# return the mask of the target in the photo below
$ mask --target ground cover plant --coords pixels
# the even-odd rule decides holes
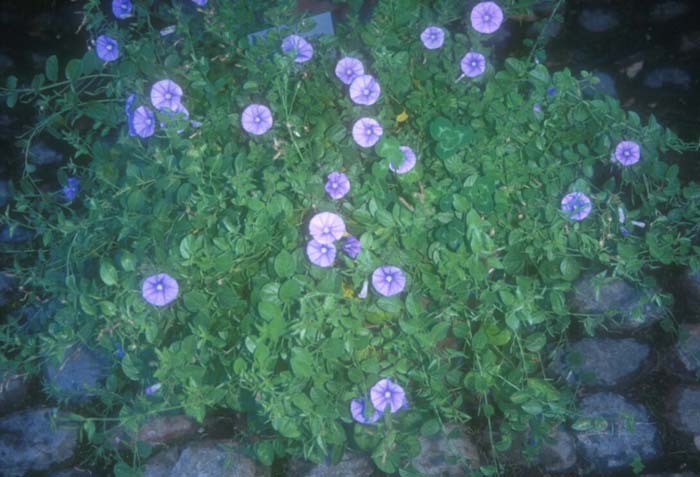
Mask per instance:
[[[497,59],[492,40],[507,17],[526,13],[533,2],[454,2],[381,1],[368,24],[351,15],[335,36],[302,37],[308,26],[294,11],[294,2],[114,1],[111,10],[94,0],[85,5],[85,24],[96,40],[84,57],[60,64],[51,56],[44,72],[25,85],[9,77],[3,91],[7,104],[30,103],[40,112],[40,122],[21,139],[26,152],[41,134],[59,138],[71,147],[71,159],[59,173],[60,187],[50,191],[28,162],[16,198],[6,211],[7,235],[30,234],[32,246],[3,244],[30,303],[57,301],[56,313],[30,334],[21,321],[2,323],[2,359],[36,375],[44,362],[56,362],[78,342],[111,356],[112,370],[94,401],[74,410],[99,453],[110,447],[110,433],[117,424],[135,429],[148,416],[182,410],[199,420],[218,410],[234,410],[248,417],[242,433],[252,455],[267,464],[287,456],[337,461],[348,448],[365,450],[384,474],[414,475],[410,462],[420,448],[418,437],[437,434],[449,423],[467,424],[484,439],[488,460],[478,471],[485,476],[504,471],[499,456],[524,432],[536,443],[562,423],[577,423],[572,391],[547,376],[547,358],[575,325],[593,331],[601,319],[571,313],[566,300],[582,273],[622,277],[652,289],[649,272],[673,265],[697,264],[698,185],[683,183],[664,153],[689,147],[651,117],[647,123],[609,97],[584,94],[596,80],[546,69],[537,43],[520,58]],[[120,475],[133,475],[151,451],[140,445],[129,455],[113,452]],[[274,31],[250,44],[247,35],[265,26],[299,24],[298,31]],[[667,307],[667,296],[656,293],[654,301]]]

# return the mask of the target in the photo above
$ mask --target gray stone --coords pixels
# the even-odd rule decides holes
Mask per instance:
[[[666,473],[662,474],[642,474],[638,477],[700,477],[700,474],[694,473]]]
[[[595,70],[591,72],[593,76],[597,77],[599,81],[595,84],[583,84],[582,91],[586,97],[593,97],[596,92],[616,98],[617,98],[617,92],[615,82],[611,75],[601,71]]]
[[[420,440],[421,450],[419,455],[413,459],[412,465],[424,477],[461,477],[466,476],[466,468],[478,469],[480,460],[477,448],[463,428],[455,426],[448,425],[445,432],[429,438],[421,435]]]
[[[645,76],[644,85],[650,88],[657,89],[666,86],[675,87],[686,90],[690,89],[691,85],[691,75],[686,71],[677,67],[664,67],[655,69],[650,72]]]
[[[597,275],[585,275],[574,284],[575,291],[571,299],[571,304],[576,312],[580,313],[603,316],[607,316],[606,325],[615,330],[630,331],[644,328],[651,325],[666,316],[666,310],[651,300],[654,290],[638,290],[623,280],[611,278],[602,279]]]
[[[44,373],[51,390],[56,392],[60,396],[74,402],[84,402],[95,396],[102,383],[109,373],[109,360],[104,356],[81,345],[78,345],[66,350],[62,365],[56,367],[52,362],[46,366]]]
[[[548,472],[561,472],[571,469],[575,465],[577,460],[575,444],[572,436],[569,432],[560,429],[555,432],[551,439],[543,443],[540,455],[540,462]]]
[[[667,400],[668,421],[672,426],[680,431],[696,435],[700,434],[700,386],[680,386],[675,388],[670,394]]]
[[[193,418],[185,415],[176,415],[174,416],[161,416],[150,419],[140,428],[138,434],[140,440],[152,444],[167,444],[182,440],[195,435],[199,426]]]
[[[221,441],[205,441],[193,443],[184,448],[180,454],[177,461],[171,470],[170,477],[269,477],[269,468],[259,465],[253,460],[240,453],[237,449],[237,445],[234,441],[223,440]]]
[[[658,431],[647,410],[641,405],[630,402],[621,395],[607,392],[601,392],[584,397],[579,406],[579,413],[582,419],[602,420],[603,426],[594,426],[589,430],[574,431],[578,447],[585,460],[602,472],[628,466],[639,456],[644,463],[660,456],[662,451]]]
[[[13,68],[14,68],[15,64],[13,59],[9,56],[4,53],[0,53],[0,71],[9,70]]]
[[[46,477],[96,477],[91,471],[78,469],[76,467],[71,469],[65,469],[51,473]]]
[[[684,379],[693,380],[700,378],[700,325],[696,324],[682,324],[679,328],[679,337],[671,352],[672,353],[670,367],[673,373]]]
[[[14,413],[0,419],[0,468],[4,472],[2,477],[21,477],[30,471],[43,471],[72,458],[76,449],[78,441],[78,428],[73,424],[66,424],[58,420],[54,422],[53,417],[60,417],[56,408],[37,408]]]
[[[11,197],[11,193],[10,184],[7,180],[0,180],[0,208],[3,208],[8,202]]]
[[[667,0],[667,1],[656,3],[650,13],[650,19],[655,22],[662,22],[677,18],[685,14],[690,9],[686,2],[674,0]]]
[[[25,404],[28,392],[28,386],[25,381],[25,377],[14,372],[4,369],[0,365],[0,415],[17,409]]]
[[[687,270],[682,277],[682,284],[683,294],[685,298],[687,307],[690,311],[700,315],[700,272],[692,272],[691,270]]]
[[[597,33],[611,31],[619,25],[619,19],[617,13],[611,10],[599,9],[584,9],[581,13],[578,20],[579,24],[585,29],[590,32]]]
[[[4,140],[6,141],[14,138],[18,133],[19,135],[20,129],[16,125],[17,122],[15,118],[6,113],[0,113],[0,140]]]
[[[649,346],[634,339],[597,338],[586,338],[570,344],[555,355],[551,365],[551,369],[570,384],[580,385],[592,387],[613,387],[631,382],[653,366],[653,356]]]
[[[171,473],[173,468],[177,462],[182,448],[176,447],[161,451],[150,458],[146,463],[144,467],[144,477],[171,477]]]
[[[30,162],[35,165],[46,165],[61,162],[64,160],[64,155],[48,146],[43,142],[39,141],[30,147],[29,152]]]
[[[46,329],[49,323],[61,307],[59,301],[55,299],[50,299],[45,301],[37,301],[36,303],[22,307],[18,312],[18,322],[21,323],[21,330],[28,334],[36,334]]]
[[[341,461],[336,464],[315,464],[304,461],[294,460],[290,463],[288,475],[293,475],[297,477],[346,477],[369,476],[374,472],[374,467],[369,456],[358,453],[347,451],[344,455]]]
[[[10,302],[16,290],[17,283],[14,277],[0,271],[0,306],[3,306]]]
[[[34,233],[30,230],[22,226],[16,226],[4,225],[0,230],[0,243],[11,244],[18,244],[30,241],[33,237]]]

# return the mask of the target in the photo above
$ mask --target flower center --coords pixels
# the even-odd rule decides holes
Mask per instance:
[[[146,120],[146,124],[150,126],[152,124],[152,120],[150,118]]]
[[[257,116],[254,118],[254,122],[256,123],[260,123],[261,120],[259,116]]]
[[[373,133],[373,132],[372,128],[366,128],[366,134],[367,136],[371,136]]]
[[[331,188],[336,189],[338,186],[339,185],[335,182],[334,182],[331,184]]]
[[[369,96],[370,94],[370,90],[367,88],[366,87],[363,91],[363,93],[365,96]]]
[[[113,45],[111,44],[109,44],[106,46],[107,50],[111,51],[113,49]]]
[[[391,392],[389,391],[385,391],[384,396],[386,398],[390,398],[391,396]]]
[[[437,40],[437,34],[433,32],[434,33],[431,33],[429,38],[433,41]]]
[[[491,20],[491,15],[488,13],[486,13],[485,15],[484,13],[483,20],[486,22],[490,22]]]
[[[165,96],[166,99],[168,100],[172,99],[172,94],[170,93],[166,93]]]
[[[386,281],[389,282],[391,282],[393,279],[394,278],[390,275],[386,277]]]
[[[471,66],[473,67],[477,67],[478,64],[476,60],[472,60],[471,62]]]
[[[329,233],[330,230],[329,227],[328,228],[327,226],[323,228],[323,233],[325,234]]]
[[[327,248],[324,246],[321,247],[321,252],[322,254],[326,254],[327,252]]]
[[[155,288],[156,288],[157,291],[163,291],[164,288],[162,283],[158,283]]]
[[[352,76],[353,71],[352,70],[348,68],[346,71],[346,75],[351,76]]]
[[[630,155],[630,151],[629,150],[625,150],[623,154],[625,155],[623,156],[627,156],[626,157]]]

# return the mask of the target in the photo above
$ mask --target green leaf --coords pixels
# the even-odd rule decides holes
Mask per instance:
[[[11,93],[6,96],[5,102],[8,108],[12,108],[15,106],[18,99],[18,94],[16,91]]]
[[[296,261],[294,256],[286,250],[282,250],[277,256],[274,261],[274,267],[276,274],[282,278],[286,278],[290,277],[295,273],[296,267]]]
[[[537,332],[528,336],[525,342],[525,348],[532,352],[537,352],[541,350],[546,344],[547,340],[545,334],[541,332]]]
[[[479,351],[485,348],[488,343],[488,336],[481,327],[474,335],[472,339],[472,346],[474,350]]]
[[[439,117],[430,122],[430,133],[432,137],[436,141],[440,139],[443,134],[447,131],[452,129],[452,124],[447,118],[443,117]]]
[[[106,285],[111,286],[115,285],[118,279],[117,272],[116,268],[108,260],[103,258],[100,262],[99,274],[101,279]]]
[[[298,347],[292,348],[292,356],[290,362],[293,373],[300,378],[306,378],[311,377],[314,373],[313,358],[309,351]]]
[[[271,466],[274,460],[275,455],[273,441],[267,440],[262,440],[255,443],[255,452],[257,457],[263,465]]]
[[[82,68],[82,64],[81,60],[75,59],[71,59],[68,63],[65,70],[65,75],[67,80],[73,81],[79,78],[81,74]]]
[[[403,161],[404,157],[403,153],[400,149],[400,144],[398,140],[394,138],[388,137],[383,137],[375,147],[375,151],[377,155],[383,158],[387,158],[396,164],[399,164]]]
[[[550,76],[548,71],[546,67],[542,64],[538,64],[530,71],[529,75],[532,80],[537,83],[548,86],[550,82]]]
[[[421,435],[428,437],[435,435],[440,432],[442,427],[440,423],[437,419],[429,419],[421,425],[420,431]]]
[[[560,270],[562,274],[564,279],[568,281],[575,281],[579,277],[581,268],[576,259],[569,257],[565,257],[560,264]]]
[[[274,319],[282,317],[282,309],[280,305],[276,303],[264,301],[259,303],[258,307],[258,311],[261,317],[266,320],[270,321]]]
[[[298,281],[294,278],[291,278],[283,283],[279,289],[279,295],[280,299],[286,302],[290,302],[300,297],[302,293],[302,288]]]
[[[53,82],[57,81],[58,75],[58,60],[56,55],[51,55],[47,60],[45,66],[45,73],[48,80]]]
[[[8,90],[13,91],[16,89],[17,81],[18,80],[16,76],[12,75],[11,75],[7,77],[6,82],[6,87]]]
[[[543,410],[542,406],[539,402],[532,400],[520,406],[527,413],[533,415],[537,415],[541,414]]]
[[[183,301],[186,309],[194,313],[205,310],[207,310],[207,297],[202,291],[194,290],[187,293],[183,296]]]
[[[139,370],[134,364],[132,359],[131,354],[127,354],[121,361],[122,370],[127,377],[136,382],[139,378]]]

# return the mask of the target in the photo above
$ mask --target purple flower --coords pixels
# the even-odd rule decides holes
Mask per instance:
[[[621,225],[620,231],[623,237],[624,237],[628,236],[630,232],[629,231],[626,227],[622,226]]]
[[[427,49],[436,49],[442,47],[444,40],[444,32],[441,28],[433,26],[429,26],[422,32],[420,37],[422,42]]]
[[[533,108],[533,112],[538,113],[542,113],[541,103],[534,103]]]
[[[471,13],[471,23],[473,28],[480,33],[489,34],[498,30],[502,23],[504,18],[502,9],[495,3],[490,1],[478,3],[472,10]]]
[[[374,414],[370,417],[366,416],[367,407],[365,403],[365,399],[361,398],[356,398],[351,401],[350,405],[350,409],[351,415],[354,420],[362,424],[374,424],[383,416],[383,412],[377,411],[375,408]]]
[[[206,6],[208,2],[208,0],[192,0],[193,2],[194,3],[199,6],[202,7]]]
[[[567,217],[572,220],[580,221],[586,218],[590,213],[592,209],[592,204],[590,199],[584,194],[580,192],[573,192],[564,196],[561,201],[561,210],[565,212]]]
[[[394,166],[393,162],[389,162],[389,169],[393,172],[400,174],[404,174],[410,171],[415,167],[416,161],[416,156],[413,150],[406,146],[400,146],[400,150],[403,152],[404,158],[403,162],[397,167]]]
[[[371,147],[378,142],[383,133],[383,130],[380,124],[374,119],[366,117],[363,117],[356,121],[353,126],[352,132],[353,138],[358,145],[365,148]]]
[[[624,166],[628,166],[637,163],[640,159],[640,147],[637,143],[630,141],[621,141],[616,147],[614,155],[614,159]]]
[[[348,85],[351,84],[354,79],[359,76],[364,75],[364,67],[361,61],[352,57],[344,57],[338,61],[335,70],[336,75],[343,83]]]
[[[67,180],[67,184],[63,188],[63,192],[65,197],[68,202],[73,201],[76,197],[80,190],[80,182],[79,178],[75,177],[68,177]]]
[[[151,101],[154,107],[158,110],[162,110],[166,108],[175,111],[180,103],[182,98],[183,92],[180,86],[170,79],[165,79],[157,82],[152,86],[150,94]]]
[[[375,384],[370,390],[370,395],[373,406],[378,412],[385,412],[388,406],[393,414],[408,406],[404,389],[399,385],[393,382],[389,379],[382,379]]]
[[[369,75],[362,75],[355,78],[350,85],[350,89],[349,90],[352,101],[361,105],[371,105],[375,103],[379,97],[381,92],[380,86],[373,76]]]
[[[290,35],[283,39],[282,45],[282,49],[285,54],[293,52],[295,57],[294,60],[297,63],[302,63],[311,59],[313,55],[313,49],[312,45],[299,35]]]
[[[382,266],[375,270],[372,275],[372,282],[373,286],[378,293],[384,296],[392,296],[401,293],[405,286],[406,280],[404,272],[400,268],[393,266]]]
[[[349,235],[345,241],[342,248],[347,255],[355,260],[361,251],[362,247],[361,243],[355,236]]]
[[[179,286],[176,280],[167,274],[162,273],[150,276],[145,279],[142,288],[142,297],[150,304],[161,307],[166,305],[177,298],[179,291]]]
[[[350,183],[347,177],[344,173],[338,172],[331,172],[327,177],[327,182],[325,186],[325,191],[329,194],[331,198],[337,200],[345,196],[349,192],[350,188]]]
[[[96,40],[96,52],[98,57],[102,60],[106,62],[112,61],[116,60],[119,56],[119,45],[117,41],[113,38],[107,35],[99,35]]]
[[[244,109],[241,118],[243,129],[249,133],[256,135],[261,135],[268,131],[273,126],[273,120],[271,112],[269,108],[263,105],[257,104],[251,104]]]
[[[161,383],[156,383],[144,389],[145,394],[149,396],[154,394],[159,390],[161,389],[162,385]]]
[[[340,239],[345,234],[346,230],[345,224],[342,218],[336,214],[328,212],[321,212],[312,217],[309,223],[309,232],[316,241],[322,244],[330,244]]]
[[[471,78],[481,76],[479,75],[483,74],[486,68],[486,61],[485,56],[477,52],[470,51],[465,55],[461,61],[460,65],[463,72],[466,76]]]
[[[306,252],[309,259],[313,264],[324,268],[332,266],[336,256],[336,247],[331,243],[320,243],[315,240],[310,240],[307,245]]]
[[[553,86],[552,86],[547,89],[547,95],[551,97],[555,96],[557,92],[557,88]]]
[[[133,132],[140,137],[145,138],[152,136],[154,134],[156,122],[155,114],[148,108],[144,106],[139,106],[131,116],[130,121],[129,130]]]
[[[112,11],[115,17],[119,19],[124,19],[130,16],[133,8],[131,0],[112,0]]]

